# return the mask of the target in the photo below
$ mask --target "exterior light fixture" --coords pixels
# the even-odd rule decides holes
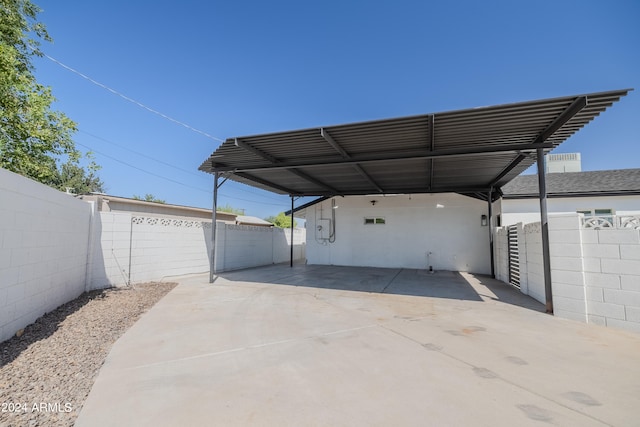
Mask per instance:
[[[488,224],[488,220],[487,215],[484,215],[484,213],[481,217],[481,226],[487,226]]]

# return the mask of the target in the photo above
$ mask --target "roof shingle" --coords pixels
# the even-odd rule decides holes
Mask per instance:
[[[546,175],[547,196],[552,197],[564,197],[579,196],[640,194],[640,169],[621,169],[619,170],[587,171],[579,172],[551,173]],[[503,197],[507,199],[538,197],[538,175],[520,175],[514,179],[502,188]]]

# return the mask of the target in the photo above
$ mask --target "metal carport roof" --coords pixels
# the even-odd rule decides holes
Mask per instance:
[[[491,190],[494,197],[499,197],[499,189],[534,163],[536,150],[542,148],[545,153],[558,146],[632,89],[611,91],[398,118],[232,138],[226,139],[198,169],[210,173],[218,173],[232,180],[277,193],[295,196],[318,196],[447,192],[455,192],[487,200]]]
[[[294,212],[294,196],[320,196],[319,200],[334,196],[373,194],[396,194],[453,192],[486,200],[488,205],[488,220],[492,221],[492,201],[501,196],[500,188],[537,161],[542,238],[543,269],[547,312],[553,314],[549,238],[544,167],[544,154],[555,148],[633,89],[618,90],[432,114],[227,139],[201,166],[200,170],[214,174],[214,198],[213,221],[216,220],[217,193],[221,176],[259,188],[291,196],[291,212]],[[210,283],[214,280],[216,227],[212,228]],[[494,276],[493,229],[488,227],[491,275]],[[290,245],[291,255],[290,265],[293,266],[293,245]]]

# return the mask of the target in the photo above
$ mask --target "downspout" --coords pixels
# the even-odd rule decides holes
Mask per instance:
[[[540,209],[542,241],[543,265],[545,291],[546,313],[553,314],[553,307],[552,286],[550,260],[549,235],[546,188],[545,165],[544,152],[544,148],[537,148],[537,161],[538,177],[539,193]]]

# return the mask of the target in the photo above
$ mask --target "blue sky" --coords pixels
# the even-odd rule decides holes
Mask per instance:
[[[557,152],[582,152],[583,170],[640,168],[640,2],[636,1],[411,1],[201,1],[161,2],[148,0],[96,2],[36,0],[54,43],[42,45],[44,53],[143,104],[220,139],[239,136],[484,106],[624,88],[637,88],[561,146]],[[220,142],[155,115],[86,80],[44,57],[35,61],[37,79],[53,88],[58,108],[79,124],[75,139],[81,149],[93,150],[109,194],[128,197],[150,193],[170,203],[210,208],[213,177],[196,170]],[[290,199],[229,181],[220,188],[220,204],[245,209],[247,214],[264,218],[290,208]]]

